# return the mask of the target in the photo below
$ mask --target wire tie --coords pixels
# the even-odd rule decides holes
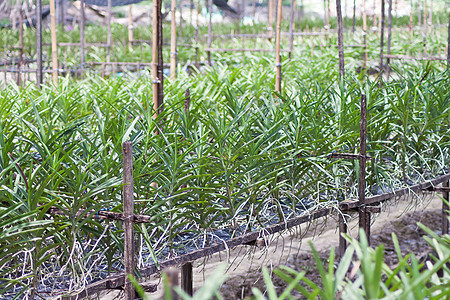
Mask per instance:
[[[276,63],[275,66],[277,67],[281,67],[283,65],[280,63]]]

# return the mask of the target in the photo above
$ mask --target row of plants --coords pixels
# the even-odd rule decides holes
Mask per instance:
[[[431,178],[448,170],[450,87],[448,74],[437,64],[392,65],[399,79],[386,82],[359,77],[349,68],[345,83],[337,85],[336,57],[324,49],[325,56],[311,58],[300,57],[285,62],[282,94],[273,94],[274,74],[267,57],[249,54],[246,65],[217,65],[191,77],[181,71],[177,80],[165,82],[164,112],[155,119],[152,107],[152,82],[150,77],[105,79],[89,76],[78,83],[62,77],[58,86],[45,86],[39,91],[33,84],[22,88],[12,85],[0,91],[0,293],[20,296],[57,290],[72,291],[121,269],[122,227],[121,222],[110,222],[87,216],[90,211],[108,210],[121,213],[122,141],[133,141],[134,163],[135,213],[152,216],[152,223],[134,226],[138,234],[138,268],[143,266],[266,226],[324,206],[335,206],[337,202],[356,197],[358,166],[355,162],[330,160],[328,155],[334,151],[357,153],[359,140],[359,98],[366,93],[368,101],[368,154],[375,158],[368,163],[368,195],[381,193]],[[50,207],[59,208],[65,215],[49,216]],[[186,89],[191,93],[189,109],[185,110]],[[356,62],[349,58],[349,66]]]
[[[423,55],[425,43],[427,54],[441,54],[445,52],[447,31],[445,26],[431,29],[424,35],[422,29],[415,30],[412,38],[406,30],[394,30],[393,39],[392,54]],[[128,49],[128,29],[126,25],[112,24],[112,36],[113,48],[111,61],[128,62],[151,62],[151,46],[145,43],[141,45],[135,45],[132,49]],[[272,49],[274,44],[263,38],[255,39],[238,39],[222,38],[213,40],[212,47],[227,48],[255,48]],[[335,33],[329,37],[295,38],[294,55],[302,55],[311,51],[310,47],[326,47],[337,44]],[[19,51],[11,51],[12,46],[17,47],[19,43],[19,32],[4,28],[0,32],[0,52],[4,58],[12,58],[17,57]],[[214,34],[228,34],[232,32],[259,33],[267,33],[266,24],[242,25],[230,23],[228,24],[214,25]],[[78,69],[80,65],[80,47],[58,47],[58,54],[61,67]],[[87,43],[105,43],[107,39],[107,29],[103,26],[88,25],[85,34]],[[24,56],[33,59],[36,55],[36,46],[35,29],[25,28],[24,33]],[[80,38],[79,26],[63,31],[58,27],[57,34],[57,42],[78,42]],[[106,62],[107,48],[94,46],[86,49],[86,61]],[[182,31],[178,43],[195,45],[195,27],[186,23],[180,30]],[[379,33],[370,31],[368,36],[369,56],[375,60],[379,55]],[[195,48],[178,47],[178,58],[181,63],[191,62],[195,61]],[[134,40],[152,40],[151,26],[139,26],[134,29]],[[350,45],[362,45],[362,33],[359,29],[355,34],[350,29],[345,35],[344,43]],[[199,26],[200,43],[200,59],[205,61],[206,57],[204,50],[207,46],[206,40],[207,26]],[[43,42],[51,43],[50,32],[48,27],[43,33]],[[361,56],[363,51],[360,47],[349,50],[349,55]],[[170,26],[163,26],[163,34],[168,44],[170,35]],[[301,22],[312,22],[310,17],[301,20],[300,24],[296,24],[296,31],[305,30]],[[44,55],[50,63],[51,51],[51,46],[44,46]],[[170,47],[165,47],[163,53],[164,61],[169,61],[170,55]],[[309,28],[324,31],[323,25],[310,24]],[[213,53],[213,60],[219,60],[224,57],[223,53]],[[282,44],[284,48],[288,48],[288,36],[283,36]],[[289,20],[283,20],[283,31],[288,32]],[[447,24],[447,18],[441,16],[442,12],[439,16],[443,24]],[[231,53],[225,57],[231,57],[237,53]],[[408,23],[402,23],[398,25],[405,27]],[[337,27],[332,25],[333,30]],[[265,55],[271,57],[267,52]]]

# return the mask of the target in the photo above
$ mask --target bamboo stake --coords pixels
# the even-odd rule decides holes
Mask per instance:
[[[391,53],[391,47],[392,29],[392,0],[389,0],[388,17],[388,32],[387,51],[387,55],[390,55]],[[386,62],[387,74],[387,79],[389,79],[390,73],[390,58],[388,57]]]
[[[365,69],[366,69],[367,65],[367,19],[366,4],[366,0],[363,0],[362,6],[363,20],[363,64],[362,68]]]
[[[111,49],[112,35],[111,28],[112,10],[112,0],[108,0],[107,13],[107,25],[108,29],[107,36],[107,61],[108,63],[111,62]]]
[[[377,16],[375,12],[376,12],[376,1],[378,0],[373,0],[373,22],[372,27],[375,28],[377,27]]]
[[[427,31],[428,24],[427,23],[427,2],[428,1],[424,0],[423,21],[423,55],[425,56],[427,52],[427,45],[426,41]]]
[[[294,29],[294,20],[296,0],[291,0],[290,20],[290,21],[289,26],[289,59],[291,59],[292,58],[293,46],[294,37],[293,33]]]
[[[23,26],[24,26],[23,21],[23,10],[24,9],[20,8],[19,15],[19,45],[20,49],[19,64],[19,68],[18,72],[17,81],[18,86],[21,86],[22,84],[22,79],[21,70],[23,66],[23,59],[24,45]]]
[[[195,66],[198,70],[199,68],[199,23],[200,7],[199,2],[196,3],[197,11],[196,21],[195,32]]]
[[[37,68],[36,75],[37,87],[40,89],[42,85],[43,81],[42,64],[42,4],[41,0],[36,0],[36,42]]]
[[[209,22],[208,20],[208,38],[207,45],[208,43],[208,48],[211,48],[212,42],[212,0],[208,0]],[[211,53],[209,50],[207,53],[208,64],[211,65]]]
[[[448,35],[447,52],[447,70],[450,70],[450,17],[449,15],[448,31]]]
[[[132,4],[129,4],[128,24],[128,45],[131,52],[132,48],[132,43],[134,39],[133,34],[133,26],[132,9]]]
[[[59,9],[60,17],[60,23],[62,32],[64,32],[65,28],[65,9],[64,11],[65,0],[60,0],[60,5]]]
[[[268,39],[270,43],[272,41],[273,23],[273,1],[275,0],[268,0],[268,27],[267,29]]]
[[[354,0],[353,3],[353,9],[352,24],[352,32],[355,32],[356,28],[356,0]]]
[[[385,0],[381,0],[381,17],[380,21],[381,21],[380,41],[380,73],[383,73],[384,69],[384,65],[383,67],[384,61],[384,56],[383,58],[384,52],[384,39],[385,19]],[[380,79],[381,81],[381,77],[380,75]]]
[[[134,257],[135,253],[134,246],[134,225],[133,221],[134,211],[133,186],[133,167],[132,142],[124,142],[122,147],[123,153],[123,200],[124,228],[124,254],[125,274],[135,276],[135,266]],[[128,278],[125,278],[125,284],[124,291],[126,300],[135,300],[135,293],[134,286]]]
[[[345,217],[343,216],[343,212],[340,212],[338,218],[339,216],[339,257],[342,258],[345,252],[347,247],[347,243],[346,239],[341,235],[343,234],[347,234],[347,231],[348,229]]]
[[[181,286],[184,292],[185,292],[190,296],[194,295],[193,294],[193,266],[191,262],[187,262],[182,265],[181,274]]]
[[[55,5],[55,0],[50,0],[50,7],[51,29],[52,51],[52,76],[53,82],[56,86],[57,83],[58,77],[58,66],[57,49],[56,30],[56,26]]]
[[[337,17],[338,27],[338,41],[339,61],[339,74],[340,84],[342,84],[344,79],[345,72],[344,68],[344,64],[343,35],[342,15],[341,12],[341,2],[340,0],[336,0]]]
[[[281,27],[282,5],[282,0],[278,0],[277,10],[277,14],[276,35],[276,63],[275,61],[276,69],[276,86],[275,88],[276,92],[281,93],[281,75],[282,77],[281,68],[281,60],[280,49],[281,31]]]
[[[179,10],[179,37],[182,38],[183,19],[183,9],[182,0],[180,0],[179,7],[180,7]]]
[[[170,65],[170,76],[172,80],[175,80],[176,78],[177,55],[177,46],[176,25],[176,0],[171,0],[171,17],[172,15],[171,22],[171,44]],[[180,5],[180,9],[181,11],[181,7]]]
[[[85,7],[84,0],[81,0],[80,3],[80,51],[81,51],[80,55],[80,59],[81,67],[82,77],[84,77],[85,57]]]
[[[158,81],[158,12],[157,14],[158,6],[158,0],[153,0],[153,27],[152,31],[153,31],[152,54],[152,63],[153,85],[153,105],[154,113],[153,117],[155,120],[158,114],[159,107],[158,94],[159,94],[158,89],[159,88]]]
[[[410,12],[409,25],[409,29],[411,40],[412,42],[413,36],[413,29],[412,31],[413,27],[413,0],[410,0]]]
[[[442,234],[448,234],[449,232],[449,222],[448,217],[449,215],[448,210],[450,210],[449,204],[447,204],[449,201],[449,192],[448,190],[443,192],[443,199],[447,202],[446,204],[443,200],[442,207]],[[449,186],[449,181],[447,180],[443,182],[443,186],[444,188],[448,188]]]
[[[366,178],[366,150],[367,128],[367,106],[366,95],[363,94],[361,97],[361,103],[360,107],[361,111],[360,130],[360,147],[359,170],[359,185],[358,189],[359,209],[359,227],[364,229],[370,246],[370,213],[367,209],[365,198]]]

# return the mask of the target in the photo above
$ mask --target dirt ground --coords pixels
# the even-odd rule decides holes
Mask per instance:
[[[207,258],[194,262],[194,290],[198,289],[204,281],[219,265],[224,263],[228,265],[227,278],[220,291],[224,299],[243,299],[251,294],[251,290],[254,286],[264,292],[264,284],[261,273],[261,267],[266,266],[271,270],[280,265],[284,265],[299,271],[306,270],[306,277],[318,283],[319,278],[308,242],[311,241],[324,259],[328,257],[330,248],[338,246],[338,238],[337,221],[333,218],[327,219],[320,219],[313,223],[300,226],[288,232],[268,238],[266,247],[246,246],[241,246],[229,251],[224,251]],[[396,264],[396,256],[391,238],[391,233],[395,232],[399,240],[401,249],[404,254],[411,252],[415,253],[418,257],[425,257],[429,252],[429,247],[421,237],[424,234],[415,223],[421,222],[439,234],[441,233],[441,212],[442,202],[440,197],[429,194],[418,197],[404,199],[384,204],[381,214],[375,216],[371,228],[372,236],[371,243],[375,246],[381,243],[385,244],[385,259],[388,264]],[[162,299],[163,286],[159,277],[155,276],[149,282],[159,284],[157,293],[147,294],[153,299]],[[123,295],[119,292],[111,292],[100,295],[101,300],[121,299]],[[358,229],[356,214],[349,223],[350,235],[355,236]],[[273,280],[276,287],[282,291],[286,284],[274,275]]]

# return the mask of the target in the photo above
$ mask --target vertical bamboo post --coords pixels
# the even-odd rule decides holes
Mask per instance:
[[[189,4],[190,9],[189,12],[190,10],[189,18],[189,22],[190,26],[193,26],[193,15],[194,5],[194,1],[192,0],[190,0],[190,6]]]
[[[56,86],[57,83],[58,77],[58,66],[57,49],[56,30],[56,26],[55,5],[55,0],[50,0],[50,9],[51,29],[51,33],[52,55],[52,76],[53,82]]]
[[[330,0],[327,0],[327,10],[326,19],[327,17],[326,21],[327,31],[329,32],[331,27],[330,26],[330,17],[331,13],[330,4]]]
[[[341,10],[341,2],[340,0],[336,0],[337,17],[338,27],[338,42],[339,62],[339,79],[340,79],[339,83],[342,84],[344,79],[345,72],[344,67],[344,56],[343,35],[342,15]]]
[[[60,23],[62,32],[64,32],[65,28],[65,13],[64,8],[65,4],[65,0],[60,0],[59,12],[60,14]]]
[[[347,246],[347,242],[345,238],[341,235],[347,233],[347,225],[346,220],[343,214],[343,212],[340,212],[338,217],[339,227],[339,256],[342,258],[346,250]]]
[[[188,114],[190,107],[190,90],[189,88],[185,91],[184,108],[185,114]]]
[[[384,61],[384,38],[385,18],[385,0],[381,0],[381,17],[380,21],[381,21],[380,41],[380,73],[382,74],[384,69],[384,65],[383,67]],[[381,80],[381,75],[380,78]]]
[[[174,287],[179,285],[179,271],[173,268],[169,268],[165,270],[164,271],[164,272],[167,278],[167,282],[169,286],[168,288],[170,289],[170,299],[174,300],[178,300],[179,298],[177,293],[175,292]]]
[[[447,50],[447,70],[450,70],[450,15],[449,18],[448,29],[448,33]]]
[[[124,221],[124,254],[125,274],[135,276],[134,249],[134,226],[133,222],[134,216],[133,182],[133,167],[132,142],[124,142],[122,146],[123,154],[123,212],[125,220]],[[126,276],[124,291],[126,300],[135,300],[135,290],[130,280]]]
[[[195,34],[195,66],[198,70],[199,68],[199,21],[200,9],[200,5],[198,1],[196,4],[196,9],[197,13],[196,17]]]
[[[108,0],[107,13],[107,56],[107,62],[110,63],[111,61],[111,51],[112,33],[111,28],[112,10],[112,0]]]
[[[37,85],[40,90],[41,87],[43,82],[42,63],[42,4],[41,0],[36,0],[36,44],[37,66],[36,77]]]
[[[352,24],[352,32],[355,32],[356,28],[356,0],[354,0],[353,3],[353,9]]]
[[[182,265],[181,274],[181,287],[184,292],[185,292],[190,296],[194,295],[193,294],[193,266],[191,262],[188,262]]]
[[[433,18],[433,1],[430,1],[429,12],[429,20],[428,24],[429,24],[431,30],[432,30]]]
[[[363,94],[361,97],[361,103],[360,107],[361,111],[360,130],[360,146],[359,169],[359,185],[358,189],[359,209],[359,227],[364,229],[368,240],[370,245],[370,212],[367,211],[367,207],[365,201],[366,177],[366,151],[367,129],[367,104],[366,95]]]
[[[442,234],[448,234],[449,232],[449,222],[448,218],[449,214],[448,211],[450,208],[448,204],[447,204],[449,201],[449,192],[448,190],[443,192],[443,199],[447,202],[446,204],[443,200],[442,213]],[[443,187],[445,188],[449,188],[449,181],[447,180],[443,183]]]
[[[80,58],[81,70],[82,78],[84,77],[85,57],[85,7],[84,0],[81,0],[80,3],[80,49],[81,53],[80,54]]]
[[[20,8],[19,15],[19,45],[20,49],[19,64],[17,80],[17,83],[20,87],[22,84],[22,77],[21,72],[23,65],[23,59],[24,45],[23,26],[24,28],[23,19],[23,10],[24,9]]]
[[[392,0],[389,0],[388,17],[388,31],[387,50],[387,55],[390,55],[391,53],[391,47],[392,29]],[[387,72],[387,79],[389,79],[390,73],[390,58],[387,58],[386,64]]]
[[[413,0],[410,0],[410,8],[409,25],[409,29],[411,40],[412,42],[413,36]]]
[[[159,107],[158,94],[159,94],[158,89],[159,85],[158,84],[158,31],[158,12],[157,14],[158,6],[158,0],[153,0],[153,12],[152,45],[152,64],[153,86],[153,105],[154,113],[153,117],[155,120],[158,114]]]
[[[363,64],[362,68],[365,69],[366,69],[367,65],[367,19],[366,4],[366,0],[363,0],[362,6],[363,22]]]
[[[268,26],[267,31],[269,43],[270,42],[272,41],[273,23],[273,9],[274,7],[273,2],[274,0],[268,0]]]
[[[129,4],[128,25],[128,42],[129,50],[131,51],[132,49],[134,37],[133,36],[133,29],[134,29],[133,25],[132,8],[132,4]]]
[[[208,48],[211,48],[212,42],[212,0],[208,0],[208,10],[209,14],[208,27],[208,40],[207,42]],[[211,66],[212,62],[211,61],[211,53],[209,50],[207,53],[208,64]]]
[[[293,47],[294,35],[293,36],[294,28],[294,23],[295,7],[296,3],[295,0],[291,0],[290,20],[289,27],[289,58],[292,58]]]
[[[376,1],[378,0],[373,0],[373,20],[372,27],[375,28],[377,27],[377,16],[375,12],[376,12]]]
[[[170,64],[170,74],[171,80],[175,80],[176,78],[177,55],[177,46],[176,25],[176,0],[171,0],[171,17],[172,15],[171,22],[171,43]],[[180,5],[180,9],[181,11],[181,7]]]
[[[179,37],[182,38],[182,34],[183,20],[183,5],[182,0],[180,0],[179,5]]]
[[[281,93],[281,75],[282,77],[281,68],[280,42],[281,38],[281,27],[282,5],[282,0],[278,0],[277,6],[276,35],[276,56],[275,60],[276,70],[276,84],[275,88],[276,92]]]
[[[422,37],[423,43],[423,55],[425,56],[427,52],[427,45],[426,40],[428,28],[427,15],[427,2],[428,1],[424,0],[423,21],[423,33]]]

